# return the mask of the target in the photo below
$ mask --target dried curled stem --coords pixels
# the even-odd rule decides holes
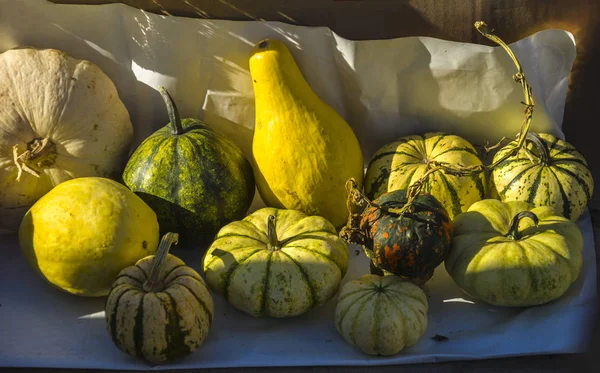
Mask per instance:
[[[506,152],[504,155],[488,166],[483,165],[461,166],[449,163],[433,161],[429,162],[430,170],[423,175],[420,180],[412,184],[408,191],[409,201],[405,207],[408,208],[411,202],[420,191],[430,175],[435,172],[440,171],[450,175],[461,176],[470,176],[490,171],[506,160],[519,152],[524,146],[530,127],[534,109],[534,102],[531,88],[527,82],[521,66],[517,58],[508,45],[495,35],[489,29],[485,22],[477,21],[474,26],[482,35],[500,45],[508,54],[515,64],[517,71],[514,76],[514,80],[522,85],[524,98],[523,104],[525,105],[524,111],[525,117],[521,126],[520,132],[516,135],[516,145],[510,152]],[[508,139],[504,137],[496,144],[492,146],[486,145],[485,151],[488,152],[501,146],[503,142]]]
[[[365,241],[364,232],[360,229],[360,225],[364,209],[371,206],[371,202],[362,192],[354,178],[350,178],[346,183],[347,198],[348,220],[345,226],[340,230],[339,237],[348,242],[364,245]]]
[[[21,153],[19,153],[19,145],[17,144],[13,146],[13,161],[17,169],[17,174],[16,181],[19,182],[23,172],[24,171],[36,177],[40,177],[40,169],[46,166],[53,164],[56,153],[54,143],[48,138],[36,138],[27,144],[27,149]]]

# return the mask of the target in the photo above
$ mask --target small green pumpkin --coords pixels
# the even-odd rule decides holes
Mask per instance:
[[[117,347],[130,355],[142,358],[153,364],[160,364],[174,361],[188,355],[199,347],[207,336],[213,320],[214,310],[213,300],[204,281],[196,271],[186,265],[182,260],[168,253],[172,244],[177,242],[178,234],[168,233],[163,236],[155,256],[148,256],[137,262],[135,266],[127,267],[120,272],[108,296],[105,306],[106,325],[109,333]]]
[[[234,142],[197,119],[180,119],[177,109],[170,96],[162,86],[158,88],[165,102],[170,119],[170,123],[158,130],[142,142],[132,155],[128,162],[123,174],[124,183],[137,194],[156,212],[162,233],[170,231],[180,232],[182,242],[187,247],[198,244],[207,246],[220,228],[228,223],[242,218],[246,213],[254,197],[255,187],[253,172],[250,164],[239,147]]]
[[[439,132],[433,132],[422,135],[414,135],[401,138],[382,147],[374,154],[368,166],[364,183],[365,193],[369,199],[375,199],[387,192],[398,190],[405,190],[419,180],[438,163],[456,165],[463,167],[477,166],[482,164],[474,147],[466,140],[458,136]],[[484,173],[475,174],[470,176],[459,176],[450,174],[440,170],[430,174],[423,186],[423,191],[431,194],[445,207],[451,219],[468,208],[471,204],[483,198],[486,194]]]
[[[379,276],[371,274],[367,274],[356,280],[349,281],[343,285],[338,295],[335,313],[335,325],[337,330],[349,344],[357,347],[366,354],[387,356],[396,354],[405,348],[416,344],[425,332],[427,328],[428,320],[427,316],[428,306],[427,296],[421,288],[396,276]]]
[[[492,305],[521,307],[544,304],[562,296],[577,278],[581,270],[583,242],[582,234],[575,223],[555,213],[550,206],[534,207],[524,202],[514,201],[506,203],[492,199],[486,199],[472,205],[468,211],[458,216],[454,222],[454,236],[451,249],[445,264],[447,271],[457,285],[467,294],[476,299]]]
[[[221,229],[205,255],[203,262],[204,273],[210,289],[222,295],[236,308],[255,316],[286,317],[298,315],[324,303],[335,295],[348,267],[348,250],[344,241],[338,237],[334,226],[325,218],[318,216],[309,216],[299,211],[270,208],[263,208],[249,215],[241,221],[232,222]]]
[[[493,184],[501,201],[523,201],[536,206],[551,206],[560,214],[574,221],[580,217],[591,197],[594,187],[592,175],[583,156],[570,144],[550,134],[541,134],[529,133],[526,142],[526,146],[522,147],[516,155],[510,157],[495,167],[492,173]],[[517,143],[513,141],[498,151],[494,158],[494,162],[514,150]]]

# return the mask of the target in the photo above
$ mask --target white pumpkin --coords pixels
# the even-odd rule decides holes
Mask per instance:
[[[99,67],[88,61],[76,59],[59,50],[24,47],[8,50],[0,55],[0,229],[16,230],[26,211],[41,197],[57,184],[76,177],[95,176],[118,178],[126,161],[133,136],[133,129],[128,112],[118,95],[116,88],[111,80]]]

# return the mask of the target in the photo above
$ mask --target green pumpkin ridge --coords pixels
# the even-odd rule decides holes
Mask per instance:
[[[562,204],[562,215],[568,219],[570,219],[571,215],[571,207],[569,203],[569,199],[560,180],[553,169],[552,168],[548,168],[549,172],[553,175],[556,181],[556,185],[558,186],[559,192],[561,196]]]
[[[185,338],[188,334],[183,331],[180,324],[181,320],[178,312],[177,311],[177,304],[174,297],[167,291],[165,293],[169,300],[169,306],[174,311],[170,312],[165,301],[165,311],[169,319],[165,326],[165,333],[167,347],[164,352],[167,361],[174,361],[184,356],[188,355],[191,351],[190,347],[185,343]]]
[[[268,315],[269,311],[267,310],[267,306],[269,298],[270,276],[270,269],[272,262],[273,251],[269,251],[266,263],[266,268],[264,276],[262,280],[263,290],[261,297],[260,308],[258,312],[261,315]]]
[[[288,254],[283,251],[279,252],[284,255],[297,267],[303,278],[309,290],[310,298],[310,304],[309,308],[315,306],[317,303],[317,297],[316,290],[305,268]]]
[[[242,259],[236,262],[229,268],[228,268],[227,272],[222,275],[222,277],[225,281],[224,290],[224,294],[225,298],[229,299],[229,290],[230,282],[236,270],[240,268],[242,264],[246,263],[251,257],[263,251],[263,248],[257,248],[257,249],[249,253],[249,255]]]
[[[370,302],[367,302],[367,300],[363,300],[360,304],[352,326],[351,333],[350,338],[351,336],[351,342],[353,345],[357,345],[356,340],[357,333],[357,329],[360,325],[358,321],[360,320],[360,316],[366,307]],[[377,292],[373,292],[369,295],[371,295],[368,300],[370,301],[372,298],[377,296],[378,294]]]
[[[577,181],[577,183],[581,185],[584,192],[586,196],[586,198],[588,201],[591,197],[591,193],[589,189],[588,184],[576,174],[571,171],[558,166],[559,165],[555,165],[555,168],[568,175]]]

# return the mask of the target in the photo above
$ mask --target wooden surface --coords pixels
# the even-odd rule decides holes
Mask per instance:
[[[273,20],[308,26],[327,26],[343,37],[357,40],[401,37],[417,35],[492,45],[474,30],[473,22],[484,19],[508,43],[544,29],[559,28],[572,32],[577,43],[577,58],[571,75],[563,125],[566,137],[586,158],[597,182],[590,206],[594,228],[598,267],[600,255],[600,172],[600,155],[596,150],[598,139],[592,134],[598,132],[600,113],[600,95],[596,92],[600,87],[600,1],[568,0],[413,0],[214,0],[128,0],[120,2],[153,12],[188,17],[241,20]],[[378,373],[397,372],[573,372],[598,372],[600,351],[600,327],[597,321],[588,353],[571,355],[539,356],[475,361],[399,366],[377,367]],[[311,368],[208,369],[201,372],[285,372],[292,373],[309,371],[333,373],[346,372],[372,372],[374,368],[317,367]],[[55,3],[103,4],[120,1],[86,0],[54,0]],[[74,372],[66,369],[37,369],[36,372]],[[24,369],[0,369],[1,373],[26,371]],[[94,370],[84,370],[91,372],[103,372]]]

